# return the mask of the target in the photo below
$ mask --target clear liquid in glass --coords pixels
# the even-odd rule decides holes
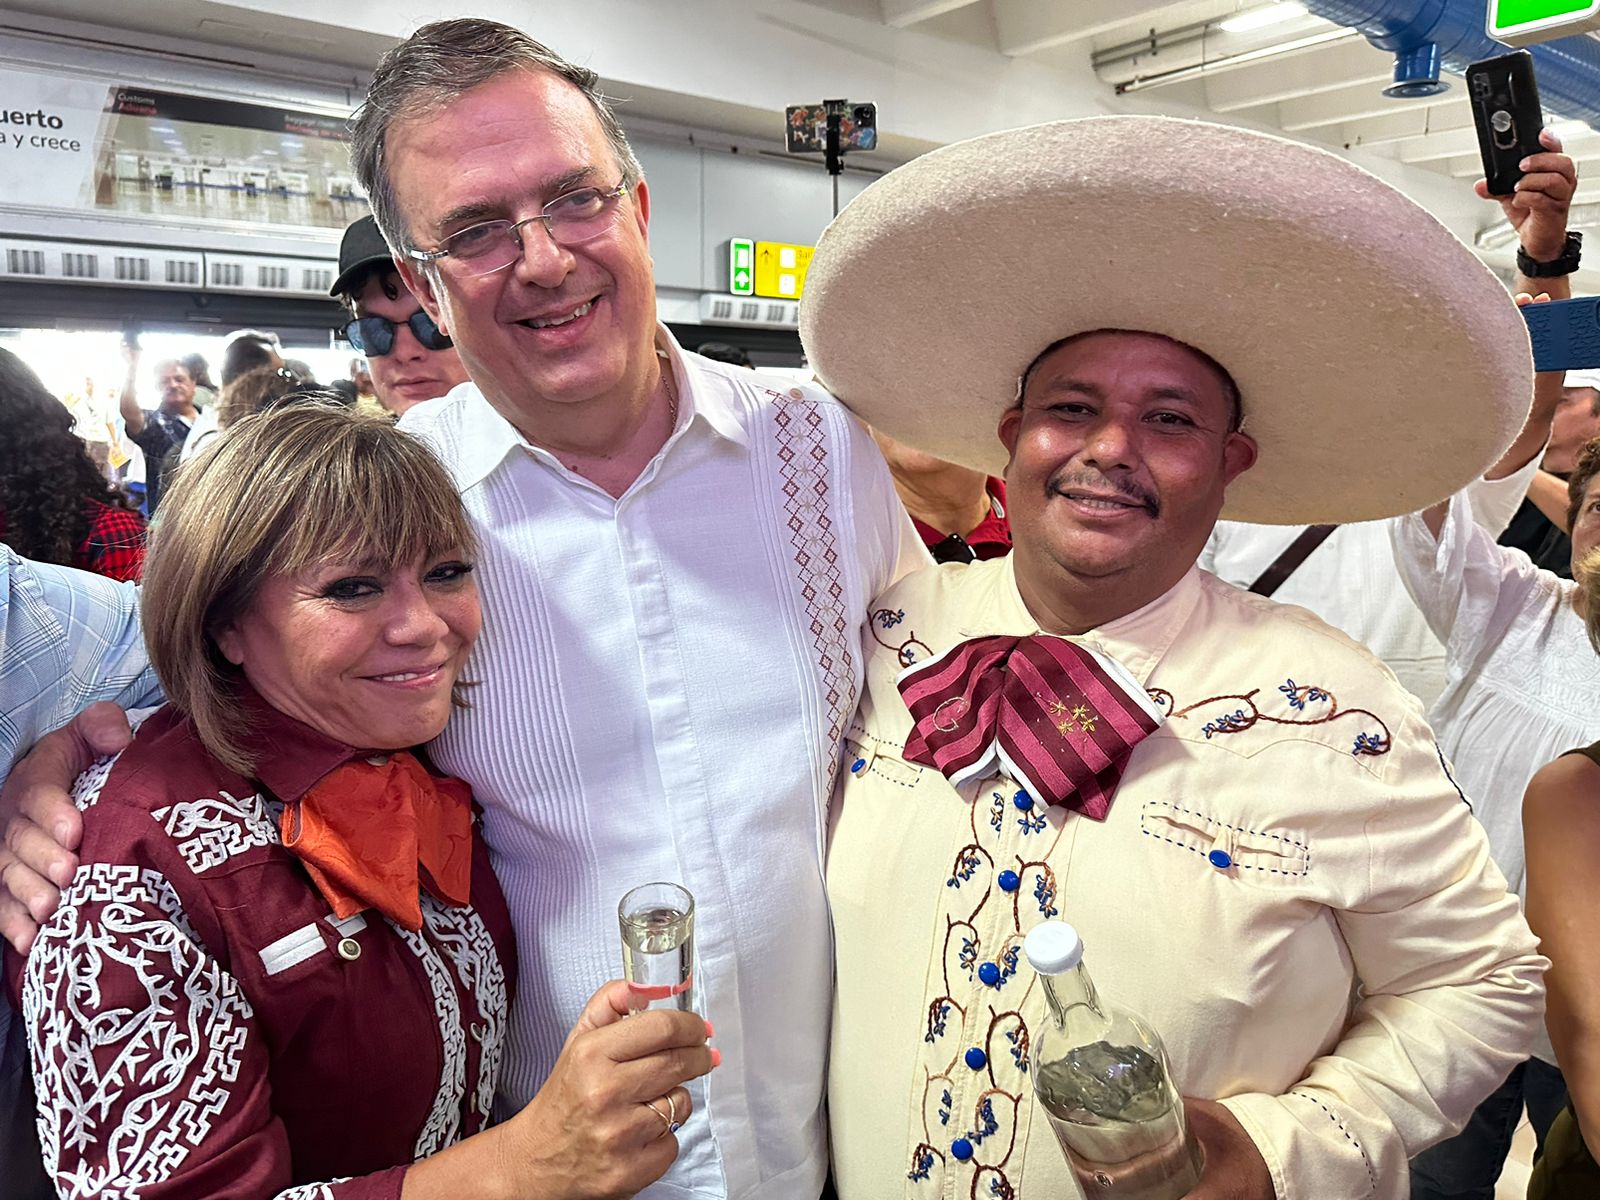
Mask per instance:
[[[694,1010],[693,979],[694,958],[692,901],[686,906],[660,902],[652,904],[647,900],[642,906],[621,912],[624,975],[629,985],[631,1006],[636,1010],[655,1009]]]
[[[1066,1155],[1077,1183],[1089,1200],[1178,1200],[1199,1185],[1201,1170],[1198,1150],[1187,1137],[1181,1103],[1160,1060],[1141,1047],[1101,1041],[1073,1048],[1060,1060],[1038,1064],[1035,1092]]]

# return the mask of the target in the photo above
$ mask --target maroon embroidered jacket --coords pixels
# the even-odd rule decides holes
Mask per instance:
[[[145,721],[129,749],[80,777],[75,794],[85,825],[80,867],[27,961],[23,1007],[38,1094],[44,1162],[64,1197],[139,1197],[143,1200],[398,1200],[405,1166],[481,1129],[495,1093],[515,965],[508,914],[480,839],[474,846],[471,906],[452,909],[423,892],[424,929],[410,934],[370,911],[338,922],[278,834],[277,813],[356,752],[274,712],[251,740],[266,747],[254,784],[224,768],[203,749],[189,721],[166,708]]]

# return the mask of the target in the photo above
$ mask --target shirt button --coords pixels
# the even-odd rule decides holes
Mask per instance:
[[[958,1138],[951,1143],[950,1151],[952,1156],[959,1161],[965,1162],[971,1159],[973,1152],[973,1146],[967,1138]]]
[[[981,1048],[973,1047],[967,1050],[964,1057],[967,1066],[974,1070],[981,1070],[987,1065],[987,1055]]]
[[[867,765],[865,757],[858,757],[853,762],[850,769],[852,773],[859,774]]]
[[[804,394],[799,388],[791,388],[789,394],[791,398],[797,400],[803,399]]]
[[[1002,891],[1009,893],[1017,891],[1020,886],[1020,877],[1016,872],[1008,870],[1000,873],[997,880],[998,884]]]
[[[1034,804],[1033,798],[1024,790],[1020,790],[1015,793],[1014,800],[1014,804],[1017,809],[1025,812],[1029,811],[1033,808]]]
[[[1232,866],[1233,861],[1228,853],[1219,849],[1211,851],[1208,855],[1208,862],[1219,870],[1225,870]]]
[[[346,937],[339,941],[336,949],[339,956],[346,961],[356,961],[362,953],[361,946],[352,938]]]
[[[1000,980],[1000,969],[995,962],[985,962],[979,966],[977,974],[981,982],[988,986],[993,987],[997,986]]]

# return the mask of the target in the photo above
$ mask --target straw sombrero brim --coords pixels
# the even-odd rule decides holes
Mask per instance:
[[[1467,247],[1425,210],[1384,182],[1336,155],[1281,138],[1200,122],[1131,115],[1066,121],[995,134],[942,148],[902,166],[863,192],[825,231],[809,267],[800,320],[801,337],[818,379],[863,419],[914,448],[997,475],[1007,461],[995,429],[1015,400],[1018,376],[1046,346],[1073,333],[1113,328],[1161,333],[1205,351],[1229,370],[1242,393],[1247,429],[1260,445],[1258,462],[1228,488],[1224,518],[1269,523],[1349,522],[1416,511],[1462,488],[1498,459],[1520,430],[1531,404],[1532,364],[1526,327],[1507,291]]]

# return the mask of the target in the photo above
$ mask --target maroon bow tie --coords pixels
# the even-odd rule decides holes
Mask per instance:
[[[1115,660],[1060,637],[1040,634],[1022,637],[990,636],[966,641],[930,661],[913,666],[900,675],[897,685],[915,723],[902,752],[907,761],[935,767],[955,784],[1005,769],[1037,799],[1067,806],[1097,820],[1104,820],[1133,747],[1161,725],[1162,715],[1135,679]]]

